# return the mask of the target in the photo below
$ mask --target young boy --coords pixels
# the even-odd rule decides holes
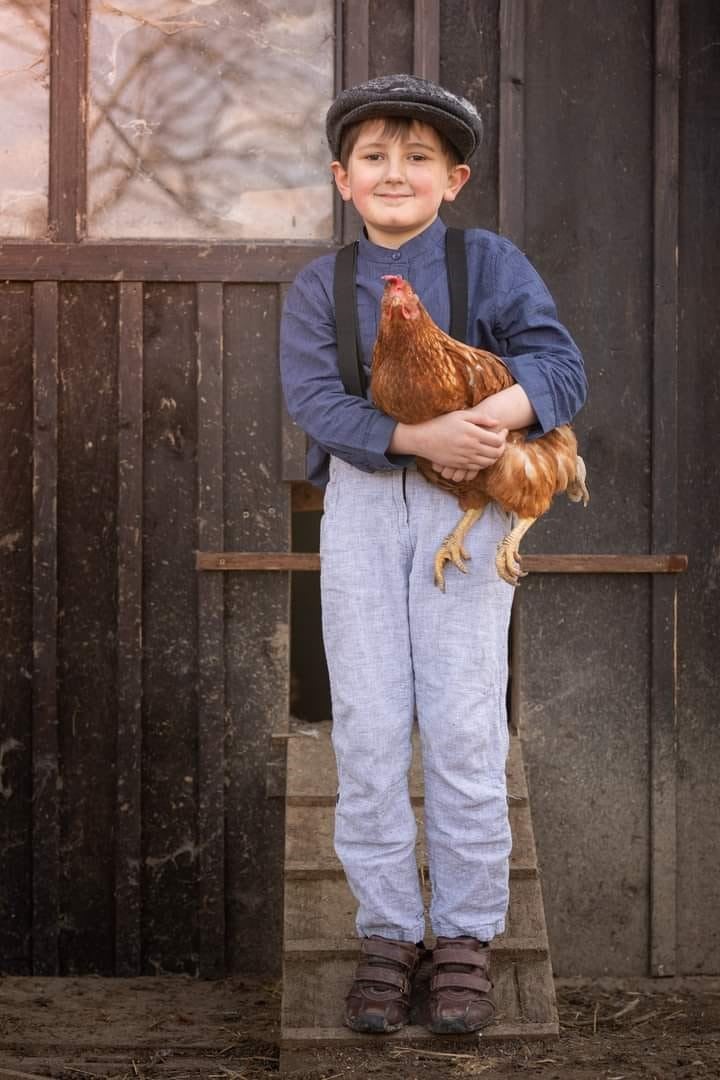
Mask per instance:
[[[412,979],[420,957],[425,920],[415,856],[416,823],[408,792],[412,726],[417,715],[423,756],[426,836],[432,893],[430,921],[438,940],[434,951],[428,1025],[435,1033],[476,1031],[493,1017],[488,942],[503,931],[507,907],[510,843],[505,776],[508,735],[506,712],[507,636],[513,589],[496,575],[494,549],[507,530],[507,516],[492,503],[468,536],[469,574],[447,572],[445,594],[433,582],[434,551],[458,520],[457,500],[425,480],[414,468],[414,455],[424,456],[443,476],[459,480],[489,466],[503,453],[508,429],[528,428],[534,436],[570,421],[584,402],[586,387],[580,353],[557,317],[552,298],[531,265],[509,241],[482,229],[467,231],[468,305],[467,341],[503,357],[517,383],[474,407],[415,425],[396,423],[365,398],[345,393],[338,367],[333,292],[334,256],[323,256],[300,271],[286,299],[281,332],[282,377],[289,413],[310,437],[309,480],[325,488],[321,538],[323,633],[331,684],[334,746],[339,776],[335,847],[357,902],[361,957],[346,1003],[346,1024],[358,1032],[392,1032],[407,1023]],[[444,226],[437,214],[443,202],[453,202],[470,176],[468,162],[481,138],[481,119],[472,104],[425,80],[401,74],[374,80],[342,92],[327,113],[327,135],[335,159],[331,168],[342,199],[353,203],[365,225],[359,240],[356,282],[360,345],[367,374],[377,330],[384,273],[407,278],[439,326],[448,332],[450,315]]]

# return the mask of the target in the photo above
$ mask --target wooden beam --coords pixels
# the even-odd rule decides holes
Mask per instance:
[[[525,142],[524,138],[525,106],[525,0],[500,0],[500,51],[499,156],[498,220],[500,232],[520,247],[524,247],[525,223]]]
[[[199,941],[199,972],[204,979],[223,976],[225,970],[224,859],[224,760],[225,686],[224,653],[224,581],[211,575],[199,578],[198,587],[198,837],[199,845],[198,867],[201,895],[198,911]],[[197,285],[198,339],[198,470],[197,474],[198,540],[201,544],[222,545],[224,540],[223,314],[223,286],[217,283]]]
[[[345,0],[343,7],[342,37],[343,39],[343,60],[342,85],[339,90],[367,81],[370,77],[369,66],[369,37],[370,7],[369,0]],[[342,202],[340,207],[342,243],[347,243],[355,240],[361,227],[361,220],[351,203]]]
[[[139,283],[126,283],[119,286],[118,365],[118,510],[117,686],[118,698],[116,756],[115,928],[115,973],[119,976],[139,975],[141,971],[141,896],[140,884],[142,813],[141,802],[142,754],[142,596],[143,422],[143,286]]]
[[[654,551],[673,549],[677,541],[678,468],[677,461],[678,419],[678,227],[680,34],[678,0],[655,0],[654,193],[654,270],[652,412],[652,547]],[[650,974],[672,976],[676,970],[677,930],[677,757],[677,586],[674,580],[658,578],[652,582],[650,706],[650,842],[651,846],[650,917]]]
[[[687,569],[687,556],[681,554],[659,555],[590,555],[569,554],[565,555],[523,555],[522,560],[523,568],[530,572],[559,573],[601,573],[606,574],[629,573],[672,574],[682,572]],[[243,571],[259,570],[270,571],[318,571],[320,567],[320,557],[318,553],[250,552],[223,552],[197,551],[196,556],[196,570]]]
[[[87,0],[53,0],[51,8],[50,121],[49,194],[49,234],[57,241],[72,241],[84,236],[86,209],[86,160]]]
[[[223,242],[200,244],[167,241],[157,242],[117,241],[110,242],[52,243],[5,241],[0,244],[0,280],[117,281],[231,282],[238,283],[290,282],[305,264],[315,258],[337,250],[333,242],[244,244]]]
[[[36,975],[59,975],[59,778],[57,678],[58,583],[57,578],[58,368],[58,288],[56,283],[37,283],[33,293],[34,329],[33,364],[34,401],[33,472],[33,711],[32,734],[33,785],[32,802],[32,881],[33,903],[32,971]]]

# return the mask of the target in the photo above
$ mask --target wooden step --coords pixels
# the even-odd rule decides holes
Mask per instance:
[[[351,982],[357,958],[356,950],[348,955],[344,952],[309,954],[301,952],[285,954],[285,979],[282,1008],[282,1046],[288,1046],[298,1031],[316,1031],[311,1041],[357,1041],[363,1037],[342,1028],[344,997]],[[546,959],[531,957],[519,961],[501,954],[493,955],[492,973],[498,1020],[483,1031],[483,1038],[520,1037],[518,1033],[521,1027],[525,1037],[530,1037],[530,1025],[542,1025],[542,1037],[559,1032],[551,970]],[[413,1003],[413,1020],[421,1022],[427,994],[427,971],[426,978],[416,978],[416,994]],[[426,1042],[433,1037],[423,1026],[417,1030],[405,1029],[393,1041],[409,1040]],[[376,1037],[368,1036],[368,1041],[373,1045]]]
[[[287,767],[286,800],[288,806],[335,805],[337,790],[337,773],[330,738],[330,725],[326,723],[317,723],[282,740],[287,744]],[[512,802],[527,803],[528,795],[519,736],[511,736],[507,767],[508,798]],[[416,725],[413,734],[413,758],[409,779],[410,796],[413,803],[422,802],[423,792],[422,769],[419,732]]]
[[[307,940],[352,941],[357,954],[355,923],[356,903],[344,877],[287,879],[285,884],[284,937],[286,951],[292,951],[298,943]],[[548,955],[547,933],[543,913],[540,883],[537,878],[511,878],[510,900],[505,933],[494,939],[492,948],[518,952],[522,941],[528,950],[538,955]],[[429,886],[426,882],[424,891],[425,907],[430,906]]]
[[[281,1067],[300,1067],[307,1052],[346,1045],[380,1046],[386,1044],[449,1047],[448,1038],[431,1035],[423,1025],[426,1009],[429,961],[415,981],[412,1024],[391,1037],[361,1036],[342,1026],[344,1000],[359,955],[354,923],[356,906],[332,846],[337,782],[328,724],[289,734],[287,745],[284,956],[284,982],[281,1028]],[[505,933],[492,941],[492,971],[498,1012],[496,1021],[481,1034],[484,1039],[547,1038],[558,1035],[558,1023],[541,888],[520,739],[512,737],[507,769],[509,814],[513,843],[510,871],[510,902]],[[409,787],[418,825],[416,852],[426,908],[430,900],[423,820],[423,787],[419,736],[416,729]],[[477,1045],[477,1034],[451,1041]]]
[[[341,865],[334,854],[333,843],[334,817],[334,806],[302,805],[291,805],[286,808],[286,830],[285,859],[286,877],[298,876],[343,874]],[[510,803],[509,816],[512,834],[511,872],[517,876],[535,875],[537,865],[536,854],[530,811],[528,804]],[[422,809],[419,805],[417,815],[418,837],[416,847],[419,866],[426,866],[427,860]]]

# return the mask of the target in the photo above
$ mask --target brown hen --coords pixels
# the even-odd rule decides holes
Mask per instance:
[[[373,353],[371,384],[374,403],[386,414],[405,424],[418,424],[442,414],[470,408],[515,382],[506,365],[492,353],[460,343],[440,330],[404,278],[388,274],[382,304],[380,326]],[[570,425],[563,425],[534,440],[526,440],[526,431],[510,431],[503,456],[471,480],[456,482],[442,478],[427,459],[417,457],[417,468],[428,481],[455,494],[464,513],[453,532],[444,540],[435,557],[435,583],[444,590],[444,563],[451,562],[465,573],[464,560],[469,558],[462,543],[470,529],[491,499],[513,516],[513,527],[497,547],[496,564],[500,577],[515,586],[522,574],[518,545],[530,526],[550,507],[553,497],[564,490],[572,501],[589,502],[584,462],[577,452],[577,442]]]

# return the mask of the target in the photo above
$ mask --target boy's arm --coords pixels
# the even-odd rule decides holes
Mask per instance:
[[[496,254],[495,277],[495,307],[493,333],[500,346],[500,354],[527,400],[527,410],[516,386],[492,396],[476,407],[479,421],[483,415],[496,413],[509,429],[529,427],[529,438],[536,437],[572,420],[584,403],[587,392],[587,383],[581,354],[568,331],[558,319],[554,301],[540,276],[521,251],[508,241],[504,241]]]
[[[300,272],[288,293],[283,311],[280,334],[280,357],[282,382],[288,411],[301,428],[330,453],[361,469],[368,470],[384,470],[400,468],[411,463],[412,457],[388,453],[396,423],[367,400],[345,392],[338,369],[336,331],[333,304],[328,291],[332,288],[332,270],[326,277],[313,263]]]

